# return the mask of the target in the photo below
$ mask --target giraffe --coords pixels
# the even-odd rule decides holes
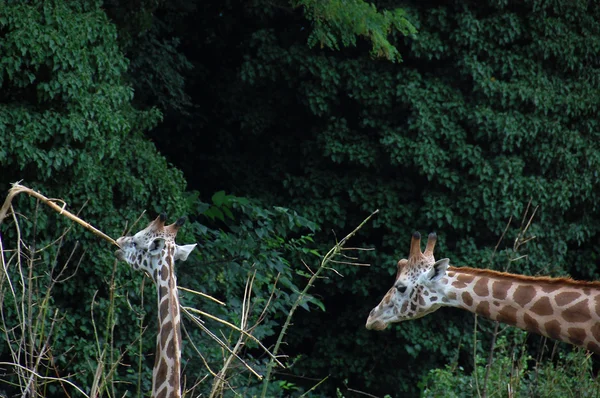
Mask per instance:
[[[419,232],[415,232],[412,237],[408,259],[401,259],[397,265],[397,272],[393,286],[369,315],[366,324],[366,329],[383,330],[391,323],[420,318],[444,306],[458,307],[488,318],[557,340],[583,347],[600,355],[600,282],[577,281],[567,278],[534,277],[500,272],[491,270],[449,266],[449,259],[435,260],[433,253],[436,240],[435,233],[429,234],[425,252],[421,252]]]
[[[175,243],[175,238],[179,229],[185,222],[185,218],[180,218],[173,224],[165,226],[166,214],[161,214],[144,229],[132,236],[124,236],[117,239],[117,243],[121,248],[114,253],[117,259],[124,261],[131,265],[133,269],[147,272],[152,278],[157,287],[158,299],[158,322],[159,326],[157,338],[155,363],[153,370],[152,391],[151,398],[181,398],[181,383],[180,379],[181,361],[181,346],[180,313],[176,277],[174,271],[174,261],[179,260],[185,261],[197,244],[193,244],[180,246]]]

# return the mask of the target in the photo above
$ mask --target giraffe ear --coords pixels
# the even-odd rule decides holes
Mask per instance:
[[[155,238],[150,244],[148,250],[151,255],[158,255],[164,248],[165,244],[165,240],[162,238]]]
[[[177,260],[186,261],[189,255],[196,246],[198,244],[191,244],[189,245],[176,245],[175,250],[174,259]]]
[[[447,270],[449,265],[449,258],[445,258],[435,262],[428,274],[428,279],[433,282],[436,282],[446,275]]]

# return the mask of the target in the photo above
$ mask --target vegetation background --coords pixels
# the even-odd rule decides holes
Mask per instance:
[[[285,337],[289,368],[277,370],[267,396],[297,396],[311,389],[311,396],[403,396],[450,394],[481,395],[476,372],[485,371],[495,324],[452,309],[378,333],[364,330],[367,315],[391,284],[397,259],[406,256],[412,231],[438,231],[437,256],[450,257],[454,264],[591,280],[600,278],[600,5],[597,1],[494,0],[472,1],[252,0],[247,2],[182,0],[43,0],[0,1],[0,192],[6,192],[15,180],[65,202],[114,238],[145,209],[150,217],[165,210],[172,218],[187,214],[191,221],[178,238],[181,243],[199,242],[199,250],[177,270],[181,285],[216,296],[228,304],[224,308],[183,292],[181,301],[238,323],[247,276],[256,272],[252,318],[258,320],[276,282],[275,296],[254,335],[272,346],[307,274],[302,261],[314,267],[323,253],[375,209],[381,209],[374,221],[361,230],[353,245],[377,248],[359,255],[371,268],[335,266],[344,278],[332,274],[315,285]],[[14,205],[19,214],[2,228],[4,294],[10,279],[40,303],[32,323],[24,322],[15,296],[3,295],[0,362],[7,363],[19,349],[18,327],[33,327],[28,347],[46,376],[66,377],[89,390],[100,357],[112,386],[102,391],[103,396],[122,396],[125,391],[146,392],[150,385],[156,312],[153,294],[143,294],[144,277],[115,262],[109,245],[24,197]],[[565,369],[589,375],[599,360],[561,345],[547,353],[543,339],[509,330],[499,339],[495,374],[500,395],[518,374],[522,393],[537,396],[565,396],[550,387],[598,392],[595,382],[565,377]],[[186,323],[185,371],[188,382],[201,381],[193,395],[208,394],[212,385],[203,378],[222,363],[222,349],[191,323]],[[227,395],[254,396],[263,386],[238,364],[229,370]],[[535,207],[537,211],[527,232],[534,239],[516,252],[513,242]],[[264,373],[268,358],[250,343],[243,357]],[[76,394],[68,385],[46,381],[42,388],[48,398]],[[9,396],[20,390],[11,366],[1,365],[6,371],[0,393]],[[206,324],[235,343],[231,330],[206,319]],[[27,284],[16,270],[22,258],[31,269]],[[110,340],[111,362],[102,347]]]

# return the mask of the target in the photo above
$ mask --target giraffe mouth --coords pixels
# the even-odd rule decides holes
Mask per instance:
[[[120,249],[119,249],[115,251],[114,254],[117,259],[121,261],[125,261],[125,253]]]
[[[387,328],[388,324],[382,321],[378,320],[373,320],[369,319],[365,325],[368,330],[374,330],[379,331],[383,330]]]

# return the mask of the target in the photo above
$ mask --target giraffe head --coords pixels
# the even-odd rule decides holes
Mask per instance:
[[[169,255],[173,255],[173,260],[186,260],[197,244],[185,245],[178,245],[174,242],[179,228],[185,223],[185,218],[180,218],[173,224],[165,226],[166,216],[164,213],[160,215],[145,228],[134,235],[121,237],[116,242],[121,248],[115,252],[115,256],[120,260],[127,262],[136,270],[142,270],[148,272],[153,279],[157,282],[159,269],[156,266],[163,261],[159,261]]]
[[[420,241],[422,236],[416,231],[412,237],[408,260],[402,258],[398,263],[398,268],[393,286],[386,294],[382,300],[370,313],[366,325],[367,329],[383,330],[391,323],[420,318],[436,310],[440,307],[441,296],[437,293],[449,264],[449,259],[443,259],[436,262],[433,253],[437,237],[435,233],[429,234],[425,252],[421,252]]]

